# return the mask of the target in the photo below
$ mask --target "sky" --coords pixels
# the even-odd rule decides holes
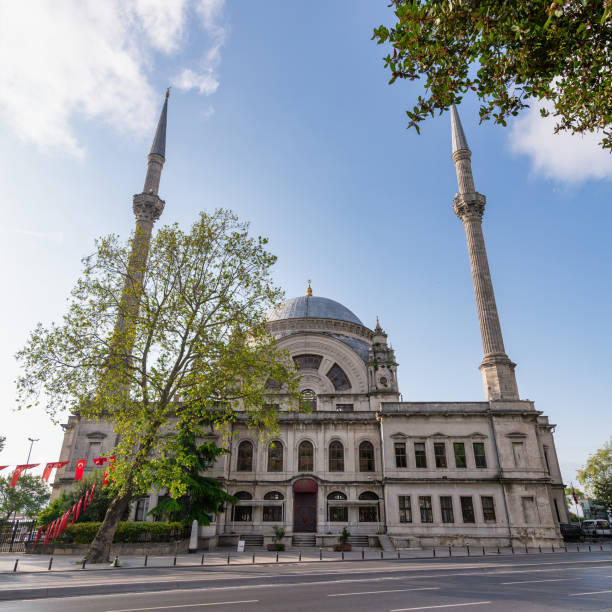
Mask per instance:
[[[8,436],[0,464],[25,463],[31,437],[35,439],[32,462],[58,460],[63,430],[40,411],[15,411],[16,354],[37,322],[59,321],[80,269],[80,258],[92,252],[95,237],[115,233],[127,238],[134,225],[130,198],[142,189],[148,152],[166,87],[171,85],[166,160],[159,193],[167,204],[159,224],[177,222],[187,229],[200,210],[228,207],[250,223],[254,234],[267,236],[278,261],[273,275],[288,297],[303,295],[310,278],[314,294],[341,301],[371,328],[378,314],[398,357],[400,389],[406,401],[482,401],[484,396],[479,369],[482,351],[464,232],[451,207],[456,188],[448,114],[427,120],[420,135],[406,128],[406,114],[420,91],[419,82],[389,85],[382,59],[387,50],[371,40],[373,27],[394,21],[387,1],[337,0],[305,3],[294,0],[109,0],[104,2],[73,0],[7,0],[0,5],[0,179],[2,216],[0,250],[3,272],[0,435]],[[477,190],[488,197],[483,226],[507,353],[517,364],[518,391],[556,424],[556,446],[565,481],[575,481],[575,470],[611,437],[612,425],[611,241],[609,237],[612,158],[597,147],[598,135],[583,138],[553,134],[551,124],[532,107],[506,127],[478,123],[477,100],[467,96],[459,109],[470,146]]]

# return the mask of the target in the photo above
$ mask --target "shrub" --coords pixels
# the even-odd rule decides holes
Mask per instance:
[[[113,541],[117,543],[162,542],[182,539],[186,537],[184,524],[179,522],[166,523],[158,522],[120,522]],[[61,536],[57,541],[60,544],[89,544],[94,538],[101,524],[100,522],[87,522],[68,526]]]

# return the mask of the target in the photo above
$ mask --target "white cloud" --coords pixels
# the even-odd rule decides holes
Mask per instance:
[[[211,45],[207,50],[199,63],[197,70],[185,68],[173,79],[173,85],[184,90],[197,89],[201,95],[209,95],[215,92],[219,85],[217,74],[217,69],[220,62],[220,51],[226,39],[226,27],[221,23],[224,4],[225,0],[198,0],[196,8],[202,27],[207,34],[211,41]]]
[[[9,231],[15,233],[41,239],[48,240],[54,243],[59,246],[63,243],[64,236],[63,232],[44,232],[25,229],[9,229]]]
[[[524,112],[524,114],[514,121],[510,130],[510,145],[514,152],[529,155],[535,171],[549,178],[568,183],[575,183],[590,179],[612,178],[612,155],[602,149],[598,143],[602,136],[594,132],[581,135],[573,135],[568,132],[554,134],[553,129],[556,122],[552,115],[546,118],[540,117],[539,108],[546,105],[536,103]]]
[[[56,149],[77,157],[84,154],[83,145],[78,141],[73,124],[74,118],[99,119],[121,131],[145,135],[150,133],[158,114],[162,93],[153,89],[150,79],[156,54],[176,53],[185,45],[190,3],[200,18],[199,24],[211,41],[214,61],[208,63],[200,74],[193,73],[191,80],[184,78],[184,83],[206,94],[214,93],[219,82],[213,72],[219,61],[219,50],[225,38],[225,30],[214,25],[224,2],[197,0],[58,0],[3,0],[0,4],[0,118],[22,139],[44,150]]]

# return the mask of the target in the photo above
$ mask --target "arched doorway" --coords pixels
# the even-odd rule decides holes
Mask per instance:
[[[294,511],[293,532],[316,532],[317,528],[317,496],[318,486],[315,480],[309,479],[300,479],[295,482],[293,486],[294,498]]]

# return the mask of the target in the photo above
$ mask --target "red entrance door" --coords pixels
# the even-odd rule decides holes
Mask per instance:
[[[294,524],[293,528],[294,532],[316,532],[316,493],[302,493],[296,492],[294,495]]]

